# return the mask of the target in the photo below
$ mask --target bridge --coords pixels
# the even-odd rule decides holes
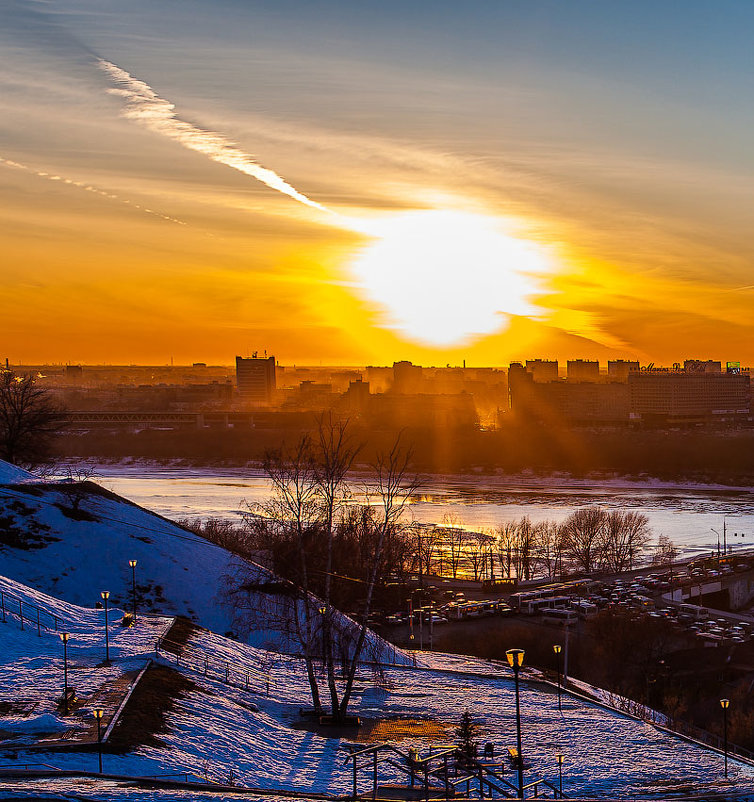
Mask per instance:
[[[84,411],[70,412],[67,416],[67,426],[74,429],[95,427],[112,428],[190,428],[201,429],[209,427],[218,428],[254,428],[254,414],[250,412],[212,410],[201,412],[131,412],[123,411],[117,412]]]

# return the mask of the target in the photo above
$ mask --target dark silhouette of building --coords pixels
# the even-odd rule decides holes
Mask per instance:
[[[599,362],[590,360],[577,359],[577,360],[567,360],[567,377],[569,381],[580,381],[595,382],[599,381]]]
[[[559,377],[558,373],[559,369],[558,360],[551,360],[535,359],[526,361],[526,370],[531,373],[535,382],[540,383],[557,381]]]
[[[242,400],[264,403],[270,403],[276,388],[275,365],[275,356],[259,358],[255,355],[250,358],[236,357],[236,373],[237,389]]]
[[[626,382],[630,373],[639,371],[639,361],[621,360],[608,360],[608,380],[613,381]]]

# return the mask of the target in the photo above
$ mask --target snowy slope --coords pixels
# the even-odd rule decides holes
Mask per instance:
[[[21,468],[3,460],[0,460],[0,485],[12,484],[29,480],[40,480],[35,475]]]
[[[310,702],[303,664],[298,659],[271,654],[202,630],[192,636],[187,647],[210,656],[216,665],[228,664],[270,673],[270,691],[254,681],[250,691],[229,687],[219,679],[189,668],[185,659],[163,658],[197,685],[169,716],[165,748],[142,747],[127,755],[106,755],[106,771],[131,775],[188,771],[225,781],[231,774],[243,785],[285,790],[350,792],[351,776],[338,738],[326,738],[295,727],[299,707]],[[523,682],[521,692],[524,753],[532,766],[526,777],[541,776],[552,781],[557,777],[555,755],[562,751],[566,757],[564,780],[568,795],[619,798],[663,797],[679,791],[712,792],[734,787],[739,794],[754,793],[754,768],[731,759],[729,786],[722,779],[720,755],[579,699],[566,697],[560,714],[554,694]],[[389,668],[381,676],[366,670],[359,678],[352,709],[364,718],[385,719],[403,717],[434,720],[448,727],[447,743],[453,741],[453,729],[467,708],[482,727],[479,740],[495,742],[498,753],[516,742],[513,681],[508,669],[475,659],[433,655],[434,669]],[[28,627],[22,632],[15,618],[0,624],[0,700],[22,699],[36,704],[27,715],[0,717],[0,730],[21,733],[56,725],[52,704],[61,687],[61,644],[55,633],[38,633]],[[135,629],[113,628],[113,667],[101,667],[103,612],[63,603],[3,578],[0,590],[52,610],[63,618],[72,634],[69,654],[76,685],[82,694],[95,694],[98,686],[120,671],[140,665],[152,651],[153,638],[168,624],[165,619],[142,618]],[[97,756],[73,752],[40,756],[20,750],[18,762],[44,760],[57,766],[93,770]],[[399,743],[402,750],[411,745],[426,749],[431,743],[418,738]],[[172,794],[170,799],[187,799],[190,795]],[[112,612],[113,623],[120,619],[120,611]],[[387,768],[382,781],[391,779]]]
[[[132,572],[128,561],[136,559],[137,608],[142,611],[186,616],[217,633],[229,633],[236,628],[233,611],[224,600],[224,588],[237,576],[262,582],[279,580],[263,567],[240,560],[228,551],[92,483],[36,482],[0,486],[0,573],[31,586],[38,587],[75,604],[90,605],[98,602],[101,590],[110,591],[113,604],[132,608]],[[272,624],[266,628],[257,621],[250,631],[244,630],[244,639],[257,645],[273,642],[290,651],[291,645]],[[397,651],[370,632],[365,652],[392,661]],[[355,623],[337,614],[346,627],[355,627]],[[262,605],[271,604],[269,597],[260,596]],[[398,659],[406,659],[398,649]]]
[[[42,588],[67,601],[82,605],[93,605],[99,600],[100,590],[110,590],[114,605],[131,609],[132,574],[128,560],[136,559],[137,599],[142,610],[186,615],[219,632],[229,631],[231,616],[218,599],[224,577],[232,568],[235,559],[231,554],[170,522],[93,485],[82,499],[72,498],[69,490],[56,483],[24,484],[0,487],[0,573],[34,587]]]

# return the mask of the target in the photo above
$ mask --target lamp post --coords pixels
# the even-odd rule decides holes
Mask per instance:
[[[524,654],[524,650],[520,649],[508,649],[506,653],[507,660],[514,673],[514,678],[516,709],[517,743],[517,768],[518,778],[519,798],[524,799],[523,764],[521,729],[520,705],[519,690],[519,670],[523,664]]]
[[[103,715],[103,709],[94,709],[92,712],[97,724],[98,751],[99,771],[100,775],[103,771],[102,760],[102,743],[101,722]]]
[[[559,771],[559,796],[562,800],[563,796],[563,787],[562,770],[564,759],[564,754],[557,754],[556,757],[558,765]]]
[[[728,776],[728,751],[727,728],[727,711],[730,703],[729,699],[725,698],[720,700],[720,704],[723,711],[723,727],[724,775],[726,779]]]
[[[109,650],[109,637],[108,614],[108,602],[110,594],[110,591],[102,591],[101,596],[104,602],[105,618],[105,631],[106,653],[105,665],[110,665]]]
[[[68,694],[67,667],[67,643],[70,637],[69,632],[63,632],[59,634],[63,644],[64,677],[64,692],[63,697],[64,711],[64,715],[69,715]]]
[[[132,611],[133,621],[136,622],[136,591],[135,572],[135,568],[138,560],[134,559],[129,560],[129,565],[132,570]]]
[[[557,671],[558,702],[558,707],[559,711],[562,711],[561,693],[561,658],[562,646],[558,644],[553,645],[553,650],[556,657]]]

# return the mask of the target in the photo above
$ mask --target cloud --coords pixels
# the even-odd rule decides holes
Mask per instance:
[[[110,62],[100,59],[96,63],[119,87],[108,91],[127,100],[124,115],[151,130],[176,141],[188,149],[204,154],[214,161],[230,167],[252,177],[273,189],[301,203],[318,210],[328,212],[326,208],[297,190],[273,171],[258,164],[252,157],[235,146],[222,135],[211,131],[206,131],[177,118],[174,104],[158,96],[148,84],[136,79],[128,73]]]

